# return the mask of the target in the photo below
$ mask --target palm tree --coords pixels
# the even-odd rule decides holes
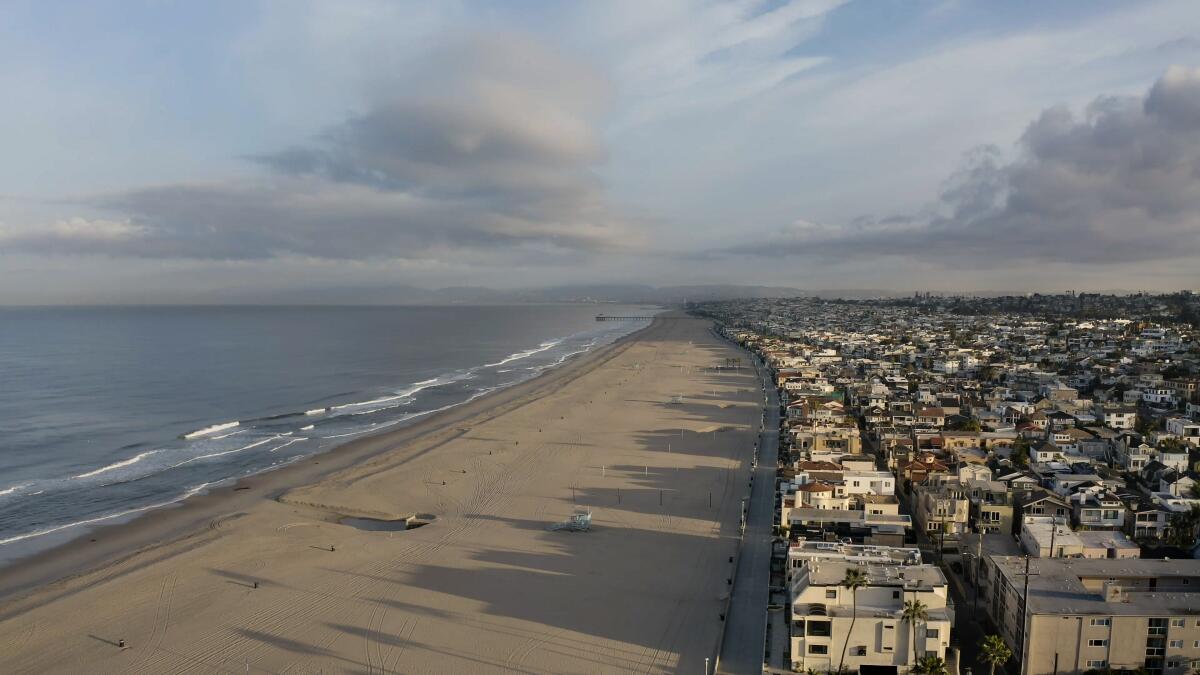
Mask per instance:
[[[981,654],[982,659],[989,665],[989,675],[994,675],[996,667],[1004,664],[1011,658],[1012,652],[999,635],[993,634],[984,637],[980,644]]]
[[[908,622],[910,635],[912,640],[912,652],[910,657],[916,664],[917,654],[916,625],[918,621],[923,622],[928,621],[928,615],[927,606],[918,599],[904,602],[904,609],[902,613],[902,619]]]
[[[854,567],[846,570],[844,577],[840,585],[845,587],[851,591],[852,595],[852,620],[846,637],[844,641],[841,657],[838,670],[840,674],[843,670],[845,657],[849,641],[852,635],[857,617],[857,600],[856,595],[859,588],[867,585],[868,581],[867,575],[860,568]]]
[[[948,675],[947,666],[944,660],[935,654],[930,654],[920,658],[914,667],[911,672],[915,675]]]
[[[1195,543],[1197,530],[1200,525],[1200,506],[1192,505],[1188,511],[1177,513],[1171,516],[1168,525],[1167,540],[1169,544],[1181,547],[1191,547]]]

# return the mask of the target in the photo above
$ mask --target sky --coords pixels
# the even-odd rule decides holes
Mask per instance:
[[[964,291],[1155,290],[1200,289],[1200,14],[1194,1],[989,2],[900,0],[495,2],[9,1],[0,11],[0,304],[268,301],[328,288],[484,286],[504,289],[576,284],[758,284],[802,288]]]

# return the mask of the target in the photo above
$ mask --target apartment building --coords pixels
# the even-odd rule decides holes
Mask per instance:
[[[790,555],[789,584],[792,600],[790,631],[793,668],[799,671],[811,669],[821,672],[837,672],[845,646],[845,668],[852,673],[866,667],[894,668],[894,672],[908,672],[919,656],[934,654],[944,659],[953,622],[953,606],[945,578],[940,569],[932,565],[902,563],[911,560],[911,553],[900,553],[902,560],[898,562],[887,554],[874,554],[867,560],[806,559]],[[903,619],[904,602],[918,600],[928,608],[928,620],[914,625]],[[853,592],[841,585],[848,569],[859,569],[867,575],[867,585]],[[904,552],[912,549],[893,549]]]
[[[957,547],[958,538],[968,531],[970,507],[966,488],[956,482],[939,483],[931,481],[913,486],[913,514],[916,527],[939,541]]]
[[[1014,509],[1012,497],[1006,484],[998,481],[974,479],[970,479],[964,482],[969,502],[969,521],[976,531],[985,533],[1008,532],[1012,530]]]
[[[1144,669],[1153,675],[1182,675],[1200,667],[1200,560],[1097,559],[1077,558],[1026,558],[1015,556],[992,556],[985,559],[985,594],[987,609],[1005,641],[1021,658],[1021,675],[1073,673],[1105,669]]]

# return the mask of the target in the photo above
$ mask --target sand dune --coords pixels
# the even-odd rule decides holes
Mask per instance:
[[[360,446],[362,457],[315,483],[281,490],[276,499],[242,493],[205,526],[88,573],[7,600],[0,612],[0,646],[5,672],[181,673],[186,672],[520,673],[699,672],[717,644],[723,600],[762,402],[753,372],[708,372],[735,351],[711,335],[707,321],[661,320],[631,338],[525,386]],[[418,517],[425,525],[405,531],[368,530],[340,522],[348,516],[388,520]],[[593,531],[586,533],[550,532],[545,528],[582,507],[593,511]]]

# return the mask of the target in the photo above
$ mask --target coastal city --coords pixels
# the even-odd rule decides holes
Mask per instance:
[[[586,2],[463,0],[0,0],[1,161],[0,166],[0,675],[1200,675],[1200,0],[590,0]]]
[[[765,672],[950,673],[1144,673],[1173,675],[1200,671],[1200,402],[1198,296],[1185,292],[1167,295],[1108,296],[1069,293],[996,298],[943,297],[926,294],[879,300],[761,299],[697,304],[691,311],[715,319],[722,333],[761,358],[779,395],[778,460],[774,493],[770,592],[763,651]]]

